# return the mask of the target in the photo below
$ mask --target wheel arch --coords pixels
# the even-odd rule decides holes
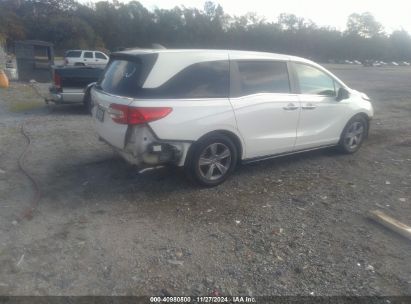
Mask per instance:
[[[243,145],[241,140],[239,136],[233,132],[228,130],[224,130],[223,129],[219,130],[215,130],[207,133],[203,135],[199,138],[190,146],[185,159],[184,163],[187,164],[191,157],[192,153],[196,146],[196,143],[201,141],[209,137],[217,134],[224,135],[231,139],[233,142],[237,150],[238,156],[238,162],[241,162],[244,151]]]
[[[365,118],[367,121],[371,120],[371,117],[365,112],[360,112],[356,114],[352,117],[359,116],[361,116]]]
[[[86,97],[89,97],[91,92],[92,87],[98,82],[93,82],[89,84],[88,84],[84,90],[84,96],[83,101],[85,101]]]
[[[366,133],[366,137],[368,137],[369,130],[370,126],[370,122],[371,118],[366,112],[360,112],[354,115],[349,119],[347,123],[352,119],[357,116],[360,117],[364,118],[367,123],[366,127],[367,127]]]
[[[361,117],[365,120],[367,124],[366,127],[367,127],[366,134],[366,138],[368,137],[369,127],[370,122],[371,118],[366,112],[358,112],[350,117],[345,124],[343,129],[342,130],[340,134],[340,141],[338,142],[341,142],[342,137],[347,126],[349,122],[353,119],[357,117]]]

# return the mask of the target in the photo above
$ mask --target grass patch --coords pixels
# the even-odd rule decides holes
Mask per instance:
[[[45,106],[44,102],[35,100],[36,101],[32,101],[28,100],[29,101],[19,102],[11,102],[9,105],[9,110],[12,112],[20,112],[37,109]]]
[[[0,90],[0,101],[2,101],[6,104],[9,111],[12,112],[22,112],[41,108],[45,105],[44,101],[36,92],[31,86],[27,84],[17,83],[11,83],[10,88]]]

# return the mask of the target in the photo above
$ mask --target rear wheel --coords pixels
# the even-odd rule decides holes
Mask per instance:
[[[367,135],[368,129],[368,121],[362,116],[355,116],[348,122],[344,129],[340,139],[339,145],[339,149],[341,152],[349,154],[358,151]]]
[[[217,134],[208,137],[194,144],[195,145],[185,167],[188,177],[192,180],[201,185],[210,187],[218,185],[225,181],[231,174],[234,170],[237,162],[238,154],[235,145],[230,138],[224,135]]]

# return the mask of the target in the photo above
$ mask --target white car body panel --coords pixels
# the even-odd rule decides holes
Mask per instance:
[[[358,113],[365,113],[369,118],[373,117],[372,108],[367,107],[368,102],[364,102],[355,90],[349,98],[341,101],[336,101],[335,97],[331,97],[314,95],[303,94],[299,95],[301,103],[301,113],[297,130],[297,137],[295,150],[300,150],[335,144],[339,142],[341,133],[349,119]],[[316,108],[311,109],[311,105]]]
[[[346,123],[353,116],[350,116],[352,110],[346,100],[338,102],[334,97],[320,96],[316,95],[300,94],[299,98],[301,102],[301,112],[297,130],[297,138],[295,146],[295,150],[299,150],[311,148],[318,146],[324,146],[338,143],[342,131]]]
[[[237,130],[236,121],[229,99],[219,98],[214,99],[166,100],[158,100],[154,101],[142,100],[134,101],[131,105],[142,107],[163,106],[172,107],[173,109],[171,113],[160,120],[155,121],[148,123],[159,139],[170,140],[196,141],[202,136],[210,132],[217,130],[225,130],[240,135]],[[189,102],[190,106],[186,106]]]
[[[235,114],[239,131],[244,139],[247,152],[243,154],[243,158],[252,158],[266,155],[286,152],[293,148],[296,138],[296,131],[300,109],[298,95],[292,94],[278,94],[264,93],[262,94],[257,94],[235,98],[230,98]],[[295,106],[297,110],[285,110],[284,108],[291,105]]]

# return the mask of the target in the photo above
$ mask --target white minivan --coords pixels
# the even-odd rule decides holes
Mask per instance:
[[[64,60],[64,64],[68,66],[84,66],[99,67],[103,67],[107,65],[109,58],[105,53],[99,51],[83,50],[69,50],[65,52]]]
[[[101,80],[92,88],[93,113],[96,130],[100,138],[121,154],[129,163],[144,167],[152,167],[168,164],[183,167],[191,179],[205,186],[214,186],[223,182],[233,171],[238,163],[246,163],[325,147],[338,146],[343,153],[357,152],[368,133],[370,120],[373,116],[373,108],[367,95],[350,88],[330,72],[314,62],[298,57],[268,53],[219,50],[140,50],[113,53]]]

